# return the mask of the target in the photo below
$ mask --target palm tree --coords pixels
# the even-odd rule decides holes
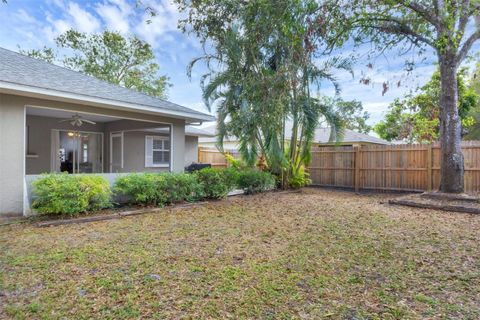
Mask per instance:
[[[226,136],[238,137],[239,143],[239,151],[247,164],[253,165],[260,155],[264,156],[271,171],[281,177],[282,185],[288,186],[290,179],[303,172],[302,168],[310,160],[310,148],[319,119],[323,118],[332,129],[332,137],[340,136],[342,131],[341,122],[332,105],[325,105],[319,98],[320,84],[326,80],[331,82],[339,93],[339,87],[333,74],[338,69],[350,70],[349,59],[333,58],[318,62],[317,50],[320,37],[310,26],[312,7],[297,6],[292,8],[292,3],[283,9],[281,4],[272,2],[250,11],[246,10],[236,24],[229,26],[222,35],[221,39],[217,38],[215,42],[215,54],[207,54],[191,62],[189,72],[198,61],[205,61],[210,71],[202,77],[202,83],[204,99],[207,107],[216,106],[218,114],[218,148],[223,151],[223,141]],[[285,130],[291,122],[291,130]],[[314,98],[311,91],[316,92]]]

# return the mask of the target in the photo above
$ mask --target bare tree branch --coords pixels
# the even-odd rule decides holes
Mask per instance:
[[[460,17],[459,21],[458,34],[463,35],[465,31],[466,26],[470,17],[469,10],[471,0],[463,0],[462,7],[461,5]]]
[[[435,13],[435,14],[438,18],[439,14],[439,0],[433,0],[433,5]]]
[[[409,0],[404,0],[400,3],[404,6],[414,11],[424,18],[434,26],[435,26],[437,30],[440,28],[440,21],[436,15],[428,8],[425,7],[419,3],[415,1]]]
[[[387,17],[383,18],[372,19],[369,21],[376,21],[385,23],[382,25],[378,24],[369,26],[372,28],[375,28],[388,33],[392,34],[396,34],[409,36],[414,38],[416,42],[421,42],[435,48],[434,42],[426,37],[416,32],[409,26],[404,22],[393,17]]]
[[[470,36],[465,42],[459,52],[457,56],[457,65],[461,63],[465,58],[468,53],[475,42],[480,39],[480,28],[479,28],[472,34]]]

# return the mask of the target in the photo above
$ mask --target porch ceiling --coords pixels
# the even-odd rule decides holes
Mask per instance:
[[[31,107],[26,107],[26,115],[37,116],[64,119],[71,118],[76,112],[55,109],[51,109]],[[120,120],[117,118],[106,116],[87,114],[81,113],[77,113],[82,116],[82,118],[96,122],[108,122]]]

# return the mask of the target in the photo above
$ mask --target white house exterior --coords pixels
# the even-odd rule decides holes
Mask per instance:
[[[0,48],[0,215],[29,214],[29,182],[41,173],[66,171],[73,174],[80,173],[104,174],[111,179],[117,174],[128,172],[161,171],[183,171],[185,165],[195,161],[199,136],[209,134],[188,125],[198,125],[205,121],[213,121],[214,117],[173,103],[101,81],[95,78]]]

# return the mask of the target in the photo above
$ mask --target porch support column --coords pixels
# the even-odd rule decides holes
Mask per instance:
[[[9,96],[0,94],[0,215],[19,214],[23,214],[25,174],[25,106],[12,96]]]
[[[172,140],[172,148],[171,152],[174,152],[172,157],[173,161],[172,170],[174,172],[184,172],[185,152],[185,122],[183,121],[181,122],[176,122],[172,124],[172,134],[171,132]]]

